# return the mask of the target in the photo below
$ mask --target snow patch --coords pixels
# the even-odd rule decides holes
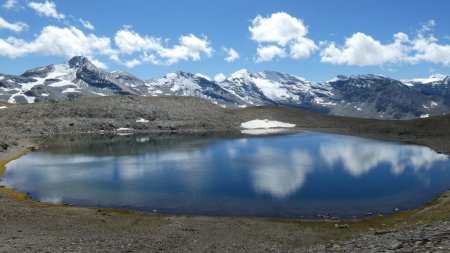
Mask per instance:
[[[415,83],[428,84],[430,83],[443,81],[447,76],[446,75],[438,74],[434,74],[427,78],[403,79],[401,82],[408,86],[413,86],[414,84]]]
[[[214,78],[214,81],[218,82],[222,82],[222,81],[226,80],[226,76],[222,73],[217,74]]]
[[[90,91],[92,93],[96,95],[102,96],[106,96],[106,94],[98,92]]]
[[[209,81],[211,81],[211,78],[205,75],[200,73],[196,73],[195,76],[198,77],[205,79]]]
[[[316,97],[313,99],[314,103],[322,105],[336,105],[336,103],[329,101],[331,102],[324,102],[323,98],[317,97]]]
[[[247,69],[242,69],[240,70],[239,70],[233,73],[228,77],[231,79],[239,79],[249,77],[250,73]]]
[[[280,128],[292,128],[296,126],[295,124],[288,123],[277,121],[273,121],[266,119],[262,120],[256,119],[257,120],[252,120],[241,124],[241,128],[250,129],[261,129]]]
[[[270,129],[249,129],[241,130],[242,135],[243,134],[252,135],[263,135],[272,134],[276,134],[280,133],[285,132],[288,130],[284,128],[272,128]]]
[[[422,118],[428,118],[429,116],[429,114],[423,114],[418,117]]]
[[[62,80],[57,82],[47,85],[51,87],[59,87],[70,86],[74,86],[78,87],[78,86],[71,82],[66,80]]]
[[[118,131],[130,131],[128,132],[133,131],[135,130],[132,128],[119,128],[115,130]]]
[[[74,88],[68,88],[62,91],[62,93],[77,92],[81,92],[79,91],[78,91]]]
[[[168,73],[167,75],[166,73],[166,78],[173,79],[177,78],[178,74],[177,76],[177,73]]]
[[[43,97],[47,97],[51,94],[47,93],[42,93],[41,96]]]
[[[136,123],[146,123],[150,121],[143,118],[140,118],[136,120]]]
[[[295,100],[299,100],[299,96],[291,95],[286,88],[282,87],[281,83],[268,80],[264,79],[254,78],[253,81],[256,86],[260,89],[265,96],[273,100],[281,100],[283,99],[290,98]]]
[[[0,106],[0,109],[6,109],[8,107],[6,106]]]

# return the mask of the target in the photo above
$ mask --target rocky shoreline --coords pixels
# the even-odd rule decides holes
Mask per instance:
[[[450,202],[449,191],[425,207],[389,216],[347,221],[318,221],[277,220],[254,218],[207,217],[174,216],[114,210],[49,205],[24,199],[7,189],[0,188],[0,252],[66,251],[71,252],[151,252],[155,251],[182,252],[347,252],[447,252],[450,247]],[[157,133],[239,132],[240,123],[256,119],[277,120],[296,124],[298,129],[322,132],[354,135],[414,143],[426,145],[441,153],[450,154],[450,117],[446,116],[408,121],[384,121],[327,116],[283,107],[254,107],[242,109],[228,110],[196,98],[169,97],[165,98],[120,97],[106,97],[10,106],[0,111],[0,174],[5,163],[26,151],[35,149],[44,144],[36,141],[48,135],[113,132],[121,128],[129,128],[136,132]],[[136,122],[141,118],[149,122]]]

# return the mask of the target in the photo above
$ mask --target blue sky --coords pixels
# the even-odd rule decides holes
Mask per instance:
[[[168,0],[148,1],[129,0],[125,1],[113,0],[105,1],[79,0],[75,1],[15,0],[0,0],[0,73],[19,74],[30,68],[65,61],[75,54],[83,54],[109,70],[123,69],[144,79],[159,77],[169,72],[181,70],[195,73],[199,72],[212,77],[221,72],[227,75],[239,69],[246,68],[253,72],[265,70],[273,70],[290,73],[315,81],[329,80],[338,74],[349,75],[371,73],[384,75],[396,78],[423,77],[436,73],[450,74],[450,1],[444,0],[425,1],[413,0],[403,1],[381,0],[376,1],[360,0],[334,1],[247,0],[243,1]],[[84,26],[80,20],[91,23],[92,27]],[[236,53],[229,58],[230,49]]]

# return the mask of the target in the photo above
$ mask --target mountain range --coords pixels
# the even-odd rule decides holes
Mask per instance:
[[[184,72],[169,73],[159,79],[142,80],[127,72],[121,71],[108,72],[97,67],[86,58],[77,55],[65,63],[31,69],[20,75],[0,74],[0,100],[12,103],[31,103],[50,100],[71,99],[88,96],[129,95],[152,96],[193,96],[202,98],[224,107],[238,107],[270,105],[288,106],[327,114],[356,117],[386,119],[413,119],[445,114],[450,111],[450,76],[434,75],[428,78],[418,79],[398,80],[378,75],[339,76],[323,83],[307,81],[303,78],[288,74],[271,71],[252,73],[246,70],[240,70],[228,76],[213,80],[204,75]]]

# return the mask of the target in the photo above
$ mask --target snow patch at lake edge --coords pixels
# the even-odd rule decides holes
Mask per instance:
[[[266,119],[262,120],[256,119],[257,120],[246,121],[248,122],[241,123],[241,128],[248,129],[261,129],[280,128],[292,128],[296,126],[295,124],[287,123],[278,121],[274,121]]]
[[[143,118],[140,118],[136,120],[136,123],[146,123],[150,121]]]

